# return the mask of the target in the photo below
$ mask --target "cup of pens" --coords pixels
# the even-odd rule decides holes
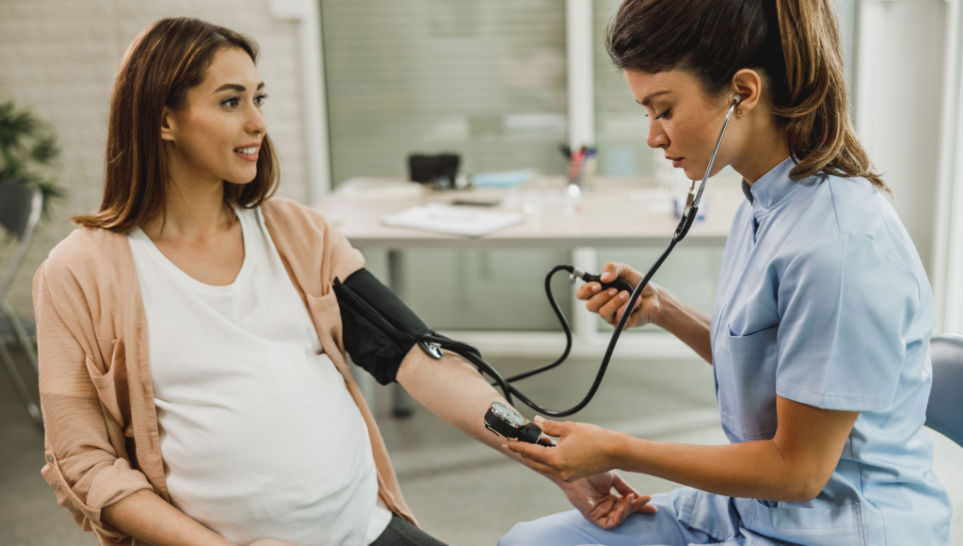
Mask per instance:
[[[570,188],[570,192],[573,188],[580,190],[590,185],[594,174],[594,169],[596,152],[596,148],[592,146],[582,146],[577,149],[572,149],[569,145],[562,144],[559,149],[568,162],[568,181]]]

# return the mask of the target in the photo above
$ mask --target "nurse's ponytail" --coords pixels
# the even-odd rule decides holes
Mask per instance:
[[[792,177],[805,177],[821,171],[848,177],[864,177],[881,189],[889,190],[874,170],[850,123],[837,19],[829,0],[776,0],[776,14],[785,69],[785,92],[776,94],[779,99],[773,105],[774,115],[785,125],[790,153],[800,161],[792,170]]]
[[[878,188],[888,190],[872,166],[851,125],[839,41],[837,20],[831,0],[626,0],[609,26],[606,45],[610,56],[617,68],[653,73],[677,68],[689,71],[699,79],[707,93],[718,95],[731,92],[732,78],[739,69],[750,68],[762,73],[770,87],[774,122],[787,131],[789,152],[799,161],[790,172],[795,180],[823,171],[846,177],[864,177]]]

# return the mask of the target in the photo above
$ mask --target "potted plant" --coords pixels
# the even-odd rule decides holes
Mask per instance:
[[[61,196],[63,192],[53,181],[55,162],[60,152],[53,132],[48,125],[32,115],[29,111],[17,108],[12,101],[0,103],[0,182],[14,183],[39,188],[44,197],[44,212],[49,211],[49,205],[53,198]]]

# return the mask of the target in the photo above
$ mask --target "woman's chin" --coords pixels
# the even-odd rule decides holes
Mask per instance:
[[[253,182],[256,177],[256,172],[252,175],[248,175],[234,176],[222,179],[226,182],[237,185],[245,185]]]

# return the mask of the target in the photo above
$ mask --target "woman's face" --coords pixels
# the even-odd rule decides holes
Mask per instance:
[[[655,73],[627,70],[623,72],[637,102],[646,108],[649,119],[649,129],[646,140],[647,146],[663,149],[666,157],[674,167],[683,169],[689,179],[699,179],[703,177],[732,97],[712,97],[705,94],[697,78],[684,70],[674,69]],[[730,163],[730,150],[734,147],[724,139],[713,167],[712,175]]]
[[[237,48],[223,48],[215,54],[202,82],[186,92],[184,108],[167,112],[161,138],[172,143],[169,161],[171,175],[176,181],[186,180],[217,183],[224,181],[240,184],[248,183],[255,178],[260,147],[266,133],[266,127],[261,105],[265,101],[264,84],[260,79],[253,61],[244,50]]]

